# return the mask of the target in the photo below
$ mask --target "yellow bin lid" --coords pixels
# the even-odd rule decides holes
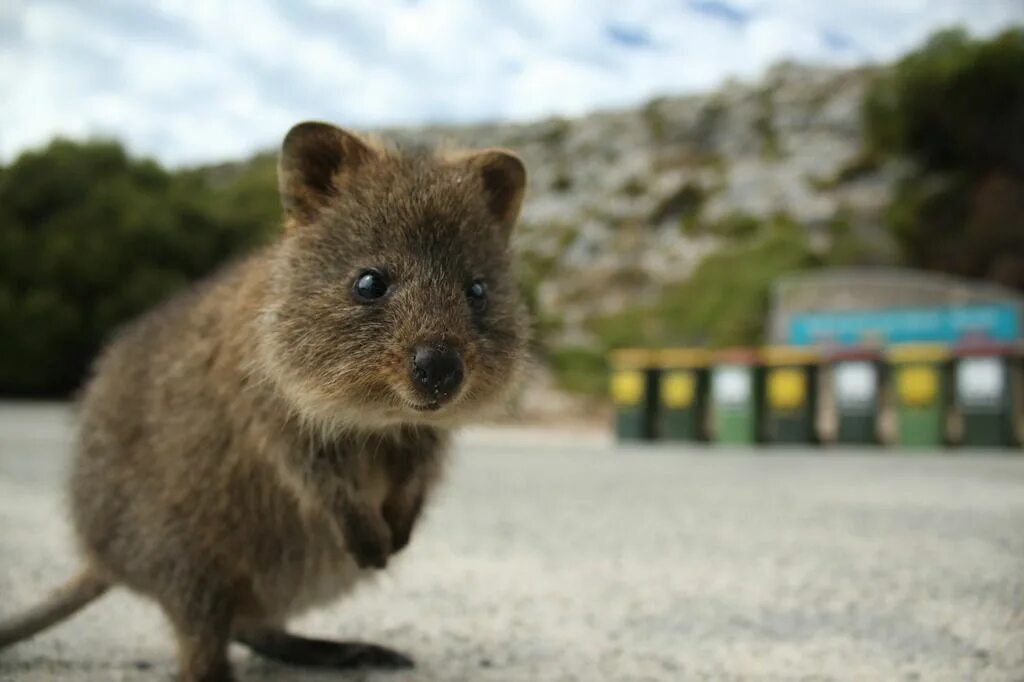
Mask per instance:
[[[950,351],[948,347],[942,344],[934,343],[908,343],[891,346],[887,350],[887,357],[890,362],[897,363],[942,362],[950,358]]]
[[[660,367],[668,369],[675,368],[687,368],[704,367],[709,364],[711,356],[708,350],[701,348],[667,348],[658,351],[658,363]]]
[[[634,348],[629,349],[618,349],[611,352],[610,355],[611,364],[614,369],[644,369],[653,367],[657,365],[658,357],[657,351],[652,349]]]
[[[809,348],[789,346],[767,346],[762,349],[761,354],[762,362],[766,365],[778,366],[783,365],[812,365],[820,362],[821,358],[819,353]]]

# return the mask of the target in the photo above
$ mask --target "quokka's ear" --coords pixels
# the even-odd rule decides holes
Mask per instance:
[[[500,149],[485,149],[465,157],[462,162],[468,166],[473,173],[477,174],[483,186],[489,210],[506,232],[510,232],[519,214],[525,190],[527,177],[525,165],[519,157],[511,151]]]
[[[311,222],[323,206],[344,187],[346,177],[377,155],[376,151],[356,136],[335,126],[319,122],[303,122],[292,127],[283,140],[278,166],[278,183],[287,226]]]

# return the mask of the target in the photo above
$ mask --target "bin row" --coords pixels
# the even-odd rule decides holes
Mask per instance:
[[[886,444],[926,447],[952,445],[1009,447],[1021,445],[1024,366],[1021,346],[974,342],[951,347],[934,344],[905,344],[883,348],[849,347],[825,350],[800,347],[770,347],[758,349],[730,349],[713,352],[698,348],[650,349],[624,349],[612,353],[611,394],[616,407],[615,430],[619,440],[707,441],[737,444],[771,443],[812,444],[827,442],[856,445]]]

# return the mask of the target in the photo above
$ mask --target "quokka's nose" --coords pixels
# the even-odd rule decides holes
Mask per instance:
[[[434,402],[443,402],[451,398],[462,381],[464,374],[463,364],[460,355],[453,349],[443,344],[417,345],[413,350],[411,375],[420,392]]]

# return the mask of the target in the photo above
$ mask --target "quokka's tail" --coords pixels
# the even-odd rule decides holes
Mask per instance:
[[[45,600],[28,610],[9,619],[0,620],[0,649],[30,637],[51,626],[67,618],[106,592],[112,584],[107,579],[88,567],[49,595]]]

